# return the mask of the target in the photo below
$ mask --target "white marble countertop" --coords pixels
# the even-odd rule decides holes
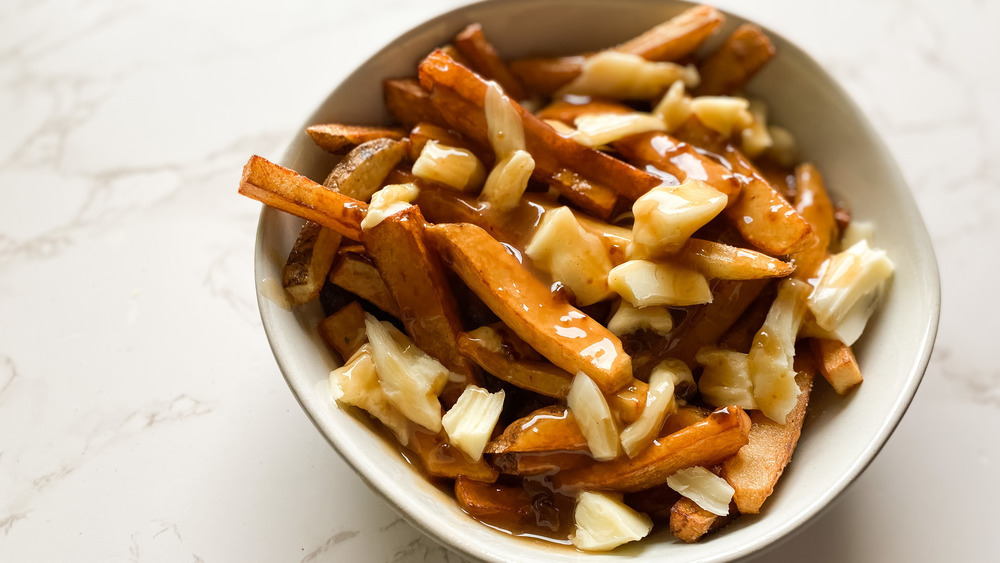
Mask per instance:
[[[315,430],[285,385],[267,346],[255,305],[252,254],[259,205],[235,194],[241,167],[252,152],[276,158],[307,114],[349,70],[386,41],[425,18],[459,4],[458,0],[246,3],[218,0],[53,2],[7,1],[0,6],[0,534],[0,561],[459,561],[405,523],[361,482]],[[797,3],[719,2],[783,33],[821,61],[844,85],[880,130],[911,184],[935,244],[943,285],[941,327],[933,359],[911,409],[879,457],[834,508],[766,558],[780,561],[983,561],[1000,554],[1000,450],[1000,379],[995,328],[1000,230],[1000,79],[996,58],[1000,53],[1000,3],[985,0]]]

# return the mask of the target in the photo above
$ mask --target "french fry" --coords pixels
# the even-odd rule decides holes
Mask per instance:
[[[493,45],[488,42],[479,24],[471,24],[458,34],[454,40],[454,45],[469,63],[471,68],[486,78],[495,81],[515,100],[521,100],[526,97],[524,88],[518,79],[511,72],[504,61],[500,57]]]
[[[343,235],[325,228],[314,222],[308,220],[301,229],[283,269],[282,284],[295,305],[301,305],[317,298],[331,268]]]
[[[468,384],[480,384],[476,372],[468,358],[459,353],[457,342],[461,327],[458,305],[450,290],[444,269],[437,255],[426,243],[424,233],[425,222],[418,207],[410,206],[402,211],[388,217],[372,228],[364,232],[362,240],[395,304],[406,331],[418,347],[440,361],[450,370],[465,377],[464,381],[450,381],[442,396],[446,403],[453,403]]]
[[[767,316],[776,293],[776,284],[769,284],[757,296],[736,321],[732,325],[719,340],[719,346],[743,353],[748,353],[755,337]]]
[[[810,340],[811,348],[816,359],[820,372],[838,394],[845,395],[853,388],[861,383],[863,379],[861,372],[851,347],[838,340],[814,338]]]
[[[490,455],[491,465],[504,475],[528,476],[550,474],[556,471],[566,470],[583,465],[593,460],[589,453],[557,452],[523,453],[512,452]]]
[[[570,170],[590,182],[607,186],[615,190],[625,198],[634,200],[653,187],[661,183],[659,179],[599,151],[594,150],[562,137],[551,127],[516,103],[512,102],[522,120],[527,148],[536,162],[536,170],[540,169],[551,175],[562,169]],[[421,84],[430,89],[441,86],[451,89],[457,94],[482,112],[487,85],[481,78],[439,52],[433,52],[419,66]]]
[[[469,224],[444,224],[427,227],[426,231],[444,258],[459,276],[508,327],[554,364],[571,373],[584,372],[606,393],[613,393],[631,381],[631,360],[622,348],[620,340],[597,322],[551,293],[548,287],[536,278],[501,244],[480,228]],[[538,304],[528,308],[525,304]]]
[[[430,139],[445,145],[468,149],[488,168],[492,167],[494,159],[493,152],[452,131],[440,126],[424,122],[416,125],[409,134],[410,144],[409,148],[411,161],[416,161],[422,151],[424,146]]]
[[[387,313],[398,318],[399,312],[394,299],[387,288],[376,267],[363,255],[356,252],[342,252],[330,273],[329,278],[330,282],[368,301]]]
[[[804,163],[795,168],[796,195],[794,201],[796,210],[812,227],[813,238],[799,250],[792,255],[792,260],[797,266],[796,278],[806,280],[814,277],[819,267],[828,255],[831,242],[839,239],[839,232],[834,213],[834,206],[824,186],[822,177],[816,167],[810,163]]]
[[[794,271],[796,267],[791,264],[752,250],[740,248],[712,241],[690,238],[677,254],[680,261],[695,268],[708,278],[727,280],[745,280],[766,278],[785,277]]]
[[[365,312],[359,301],[353,301],[318,323],[318,330],[324,341],[336,351],[345,363],[367,340],[365,329]]]
[[[740,91],[761,68],[775,56],[776,48],[758,26],[746,23],[736,29],[719,48],[707,57],[699,66],[701,82],[695,92],[699,95],[730,95]]]
[[[556,490],[608,490],[634,492],[665,483],[667,478],[679,469],[698,465],[711,466],[719,463],[731,456],[746,444],[751,422],[742,408],[731,406],[718,409],[705,419],[667,436],[660,438],[633,458],[621,457],[605,462],[599,462],[558,473],[552,478]]]
[[[264,204],[315,222],[344,236],[353,240],[359,239],[361,231],[360,224],[367,211],[367,203],[333,191],[293,171],[275,164],[259,156],[252,156],[244,168],[238,193],[256,200]]]
[[[502,343],[499,348],[494,344],[500,344],[500,335],[488,327],[482,327],[470,333],[460,333],[458,340],[458,350],[492,375],[515,386],[549,397],[564,399],[568,393],[573,377],[564,370],[558,368],[547,361],[529,360],[520,360],[512,358],[504,351]]]
[[[670,509],[669,525],[671,533],[676,537],[687,543],[693,543],[710,532],[721,528],[733,520],[739,514],[731,504],[728,516],[719,516],[701,508],[692,500],[686,497],[681,497]]]
[[[455,497],[462,509],[474,517],[487,519],[492,522],[499,520],[502,524],[513,525],[530,523],[534,521],[533,499],[523,487],[516,487],[478,482],[461,476],[456,479],[455,486]]]
[[[488,444],[485,452],[493,454],[510,453],[574,451],[588,452],[587,440],[580,429],[573,414],[564,406],[554,405],[540,408],[513,422],[498,436]]]
[[[359,200],[368,201],[373,193],[379,189],[388,174],[407,154],[408,141],[382,138],[365,142],[352,149],[334,168],[324,182],[324,186],[331,189]]]
[[[694,357],[700,348],[716,343],[742,314],[769,282],[765,279],[743,281],[720,281],[713,287],[713,299],[711,303],[699,306],[690,311],[686,317],[671,335],[667,349],[661,352],[657,358],[674,357],[683,361],[690,367],[695,366]]]
[[[401,79],[388,79],[383,81],[383,92],[386,108],[393,117],[407,128],[411,128],[419,123],[424,122],[441,125],[447,123],[436,107],[431,103],[429,92],[423,89],[418,81],[413,78],[403,78]]]
[[[419,430],[411,430],[408,446],[412,452],[416,454],[429,476],[454,479],[462,477],[481,483],[494,483],[500,474],[483,459],[472,461],[461,450],[450,444],[444,431],[434,434]]]
[[[631,161],[643,166],[652,166],[661,171],[674,177],[679,184],[689,177],[700,179],[728,196],[727,207],[732,207],[738,200],[742,185],[736,176],[727,168],[703,154],[690,144],[673,138],[665,133],[657,132],[650,132],[631,136],[615,142],[613,146]]]
[[[796,405],[788,415],[783,425],[773,421],[755,409],[750,415],[751,425],[747,444],[733,456],[724,462],[721,475],[735,489],[734,501],[741,514],[758,514],[765,500],[771,495],[798,442],[810,395],[815,371],[815,366],[808,350],[800,347],[795,357],[796,381],[800,389]]]
[[[403,138],[407,135],[403,129],[384,127],[348,125],[335,123],[331,124],[321,124],[309,126],[306,130],[317,146],[333,154],[344,154],[362,143],[378,139],[385,138],[398,140]]]
[[[721,25],[724,19],[721,13],[709,6],[702,5],[690,8],[677,16],[618,46],[613,49],[656,61],[673,61],[682,59],[690,54]],[[585,62],[586,56],[569,56],[567,57],[522,59],[511,62],[511,71],[522,80],[529,90],[539,94],[549,95],[579,76]]]

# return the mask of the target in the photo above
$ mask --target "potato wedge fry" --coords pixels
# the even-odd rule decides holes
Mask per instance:
[[[810,163],[804,163],[795,168],[796,195],[794,202],[796,210],[812,226],[813,238],[791,257],[798,270],[794,276],[799,279],[807,280],[815,276],[817,270],[828,255],[831,242],[839,240],[839,231],[834,214],[834,206],[824,186],[823,179],[816,167]]]
[[[244,168],[238,193],[256,200],[264,204],[315,222],[353,240],[360,238],[360,224],[367,211],[366,203],[331,190],[289,169],[280,166],[258,156],[252,156]]]
[[[307,221],[301,229],[283,269],[282,284],[292,300],[293,304],[300,305],[317,298],[333,264],[342,236],[341,234],[327,229],[312,221]]]
[[[691,238],[686,242],[677,255],[680,261],[696,269],[708,278],[728,280],[743,280],[789,276],[796,268],[791,264],[752,250],[735,247],[712,241]]]
[[[620,457],[614,460],[595,463],[558,473],[552,478],[556,490],[610,490],[632,492],[649,488],[666,482],[667,477],[680,469],[697,465],[710,466],[721,462],[735,453],[746,443],[751,424],[748,416],[740,407],[729,406],[718,409],[705,419],[667,436],[659,438],[634,458]]]
[[[728,199],[727,208],[736,205],[742,186],[736,175],[722,165],[701,153],[693,146],[660,132],[650,132],[630,136],[615,142],[613,146],[628,159],[638,165],[650,166],[676,179],[678,184],[689,178],[702,180],[726,195]]]
[[[427,245],[424,234],[425,221],[418,207],[411,206],[389,217],[363,233],[362,240],[395,304],[407,333],[417,346],[438,360],[450,370],[465,377],[464,381],[450,381],[442,395],[446,403],[452,403],[468,384],[480,384],[476,371],[469,359],[459,353],[457,340],[462,327],[457,303],[450,289],[444,269],[436,252]]]
[[[413,78],[404,78],[400,79],[388,79],[383,81],[383,92],[386,108],[390,114],[407,128],[411,128],[419,123],[424,122],[440,125],[447,123],[439,111],[431,102],[429,92],[423,89],[418,81]]]
[[[505,324],[540,353],[556,365],[571,373],[584,372],[606,393],[613,393],[632,380],[630,357],[622,349],[620,340],[602,325],[552,293],[548,287],[536,278],[501,244],[480,228],[469,224],[444,224],[427,227],[426,231],[445,259],[462,279]]]
[[[721,25],[724,19],[721,13],[709,6],[702,5],[690,8],[677,16],[618,46],[613,49],[656,61],[673,61],[681,59],[690,54]],[[512,61],[510,70],[523,81],[527,88],[535,93],[549,95],[578,76],[582,70],[586,56],[571,56],[542,59],[523,59]]]
[[[690,367],[695,365],[694,356],[701,347],[714,344],[720,339],[766,286],[770,282],[765,279],[743,281],[719,281],[713,288],[713,302],[692,309],[670,336],[670,341],[666,349],[659,354],[659,358],[674,357],[683,361]]]
[[[366,256],[355,252],[341,252],[329,276],[330,282],[368,301],[387,313],[398,318],[399,313],[396,303],[379,274],[377,269]]]
[[[368,201],[373,193],[378,190],[391,170],[407,155],[409,140],[397,140],[386,138],[381,138],[362,143],[350,151],[334,168],[324,182],[324,186],[331,189],[359,200]]]
[[[669,525],[671,533],[676,537],[687,543],[694,543],[708,533],[721,528],[736,518],[739,514],[733,505],[731,505],[729,514],[725,516],[719,516],[700,507],[692,500],[682,496],[670,509]]]
[[[464,477],[473,481],[484,483],[494,483],[500,474],[484,460],[473,461],[457,448],[449,443],[447,436],[444,432],[434,434],[418,430],[411,430],[410,439],[407,447],[418,457],[424,468],[430,476],[454,479]]]
[[[777,423],[763,415],[761,411],[751,411],[750,419],[752,423],[748,438],[748,443],[733,456],[724,462],[721,474],[735,490],[734,501],[741,514],[757,514],[765,501],[772,493],[776,483],[790,459],[799,438],[814,378],[815,366],[808,349],[800,347],[795,356],[796,382],[801,390],[796,404],[789,414],[784,425]]]
[[[403,129],[384,127],[348,125],[335,123],[312,125],[305,130],[317,145],[328,152],[335,154],[345,154],[362,143],[382,138],[398,140],[406,137],[406,133]]]
[[[513,75],[492,44],[487,41],[480,24],[471,24],[458,34],[454,40],[454,45],[469,63],[470,68],[488,79],[496,81],[510,97],[516,100],[521,100],[526,97],[525,90],[518,79]]]
[[[365,326],[365,312],[359,301],[353,301],[333,314],[320,321],[317,328],[323,340],[338,353],[345,362],[367,341]]]
[[[851,347],[838,340],[813,338],[809,341],[821,374],[840,395],[844,395],[864,380]]]
[[[517,104],[513,102],[523,124],[527,148],[536,162],[536,169],[541,168],[551,174],[563,168],[573,171],[588,181],[608,186],[626,198],[634,200],[653,187],[661,183],[659,179],[599,151],[594,150],[562,137],[550,126]],[[440,85],[451,89],[482,112],[487,85],[481,78],[439,52],[433,52],[419,66],[421,84],[428,88]]]
[[[699,95],[729,95],[739,92],[762,67],[775,56],[776,50],[773,44],[758,26],[746,23],[736,29],[719,48],[707,57],[699,66],[701,82],[695,92]]]
[[[494,454],[507,453],[576,451],[584,452],[588,451],[587,441],[580,429],[575,418],[565,405],[555,405],[540,408],[513,422],[498,436],[488,444],[485,452]]]
[[[455,483],[455,497],[462,509],[474,517],[488,519],[492,523],[499,519],[501,524],[512,525],[525,524],[534,522],[534,512],[532,504],[532,498],[523,487],[517,487],[482,483],[460,476]]]
[[[515,386],[549,397],[565,399],[573,379],[570,374],[546,361],[519,360],[511,357],[504,350],[499,334],[488,327],[482,327],[475,331],[460,334],[458,338],[458,350],[492,375]]]

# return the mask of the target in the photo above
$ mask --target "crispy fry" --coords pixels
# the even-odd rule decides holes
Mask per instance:
[[[702,509],[692,500],[686,497],[681,497],[670,510],[670,531],[676,537],[687,543],[694,543],[708,533],[721,528],[736,518],[739,514],[731,504],[728,516],[720,516]]]
[[[419,430],[411,430],[408,446],[419,458],[429,476],[456,479],[460,477],[465,477],[473,481],[484,483],[494,483],[498,477],[498,472],[483,459],[478,461],[473,461],[457,448],[449,443],[447,436],[443,431],[437,434],[433,434]]]
[[[370,126],[362,126],[339,124],[338,123],[313,125],[306,130],[317,146],[334,154],[344,154],[360,144],[377,139],[384,138],[399,140],[405,137],[406,133],[402,129],[394,128]]]
[[[488,168],[492,167],[494,159],[493,152],[444,127],[428,123],[418,123],[411,131],[409,135],[410,143],[410,161],[416,161],[428,140],[434,140],[445,145],[468,149]]]
[[[505,351],[499,333],[488,327],[482,327],[473,332],[460,334],[458,340],[458,351],[470,358],[482,368],[497,378],[516,386],[545,396],[562,399],[566,397],[572,382],[572,375],[546,361],[514,359]]]
[[[541,168],[548,174],[556,173],[562,168],[573,171],[589,181],[608,186],[623,196],[633,200],[660,183],[659,179],[612,157],[564,138],[548,125],[513,101],[524,127],[526,146],[536,162],[536,169]],[[487,84],[476,75],[439,52],[435,52],[424,59],[419,68],[421,83],[428,88],[442,86],[450,89],[482,112]]]
[[[812,350],[817,362],[820,372],[838,394],[844,395],[857,385],[862,383],[863,379],[860,369],[850,346],[838,340],[814,338],[810,340]]]
[[[406,330],[417,346],[438,360],[450,370],[465,377],[465,381],[450,381],[442,395],[446,403],[453,403],[469,383],[479,384],[477,374],[470,361],[459,353],[457,339],[462,327],[457,304],[447,282],[445,271],[436,253],[427,245],[424,235],[425,222],[418,207],[411,206],[383,220],[379,224],[363,233],[362,240],[395,304]]]
[[[699,95],[730,95],[740,91],[761,68],[775,56],[776,48],[758,26],[746,23],[737,28],[723,44],[699,65],[701,82],[695,93]]]
[[[794,265],[752,250],[735,247],[716,242],[692,238],[687,241],[678,253],[678,258],[683,262],[695,268],[708,278],[731,280],[743,280],[789,276],[795,269]]]
[[[468,61],[471,68],[486,78],[497,82],[506,92],[509,96],[516,100],[521,100],[526,97],[524,88],[518,79],[513,75],[492,44],[488,42],[479,24],[471,24],[455,37],[454,44],[457,49]]]
[[[597,322],[551,293],[549,288],[532,275],[504,246],[479,227],[467,224],[429,226],[426,230],[445,259],[462,279],[507,326],[553,363],[571,373],[584,372],[606,393],[612,393],[631,381],[631,360],[622,348],[620,340]],[[530,308],[524,304],[538,304]]]
[[[571,126],[575,125],[575,119],[583,115],[602,114],[622,114],[631,113],[635,110],[624,104],[618,102],[595,99],[589,99],[584,103],[578,103],[568,100],[555,100],[536,114],[540,119],[559,121]]]
[[[283,270],[282,285],[297,306],[317,298],[335,259],[337,249],[343,235],[325,228],[314,222],[308,220],[303,226],[289,255]]]
[[[614,48],[614,50],[636,55],[653,61],[676,61],[690,54],[721,25],[724,19],[721,13],[709,6],[702,5],[690,8],[673,18]],[[511,62],[511,69],[531,91],[546,95],[551,94],[578,76],[582,70],[586,57],[581,56],[523,59]]]
[[[373,193],[379,189],[388,174],[407,154],[408,141],[381,138],[362,143],[350,151],[335,167],[324,182],[324,186],[331,189],[359,200],[368,201]]]
[[[689,366],[695,366],[694,356],[701,347],[711,345],[717,342],[740,316],[769,282],[765,278],[741,282],[731,281],[720,281],[713,288],[713,299],[711,303],[699,306],[690,312],[672,334],[667,348],[658,357],[674,357],[683,361]]]
[[[731,406],[718,409],[706,419],[657,440],[634,458],[621,457],[605,462],[599,462],[558,473],[553,478],[555,489],[586,490],[612,490],[630,492],[642,490],[664,483],[669,476],[680,469],[697,465],[710,466],[721,462],[732,455],[746,444],[751,422],[742,408]]]
[[[399,312],[395,302],[376,268],[366,256],[352,251],[342,251],[330,273],[329,280],[334,284],[370,302],[382,310],[398,318]]]
[[[368,209],[366,203],[333,191],[293,171],[275,164],[259,156],[252,156],[244,168],[239,190],[240,194],[257,200],[267,205],[312,221],[354,240],[360,238],[360,223]]]
[[[795,181],[797,189],[794,202],[797,211],[812,227],[813,238],[808,243],[792,255],[792,259],[797,266],[796,278],[806,280],[814,277],[818,268],[827,256],[831,242],[839,239],[839,233],[832,203],[823,183],[822,177],[816,167],[810,163],[804,163],[795,168]]]
[[[487,445],[485,452],[493,454],[508,453],[573,451],[587,452],[588,447],[586,438],[581,431],[572,413],[563,404],[540,408],[508,425],[504,431]]]
[[[333,314],[320,321],[317,328],[323,340],[341,356],[342,361],[347,361],[367,340],[365,329],[365,312],[359,301],[353,301]]]
[[[799,438],[809,398],[815,371],[815,366],[807,349],[800,347],[795,356],[796,382],[800,389],[796,405],[788,415],[784,425],[775,422],[763,415],[761,411],[752,411],[750,418],[752,422],[747,445],[743,447],[732,457],[724,462],[721,475],[735,489],[734,500],[741,514],[758,514],[764,502],[772,493],[776,483],[790,459]]]
[[[704,181],[728,197],[727,207],[732,207],[740,198],[741,182],[730,170],[705,155],[690,144],[673,138],[665,133],[657,132],[650,132],[627,137],[614,143],[615,148],[631,161],[643,166],[651,166],[662,172],[674,177],[679,184],[690,177]]]
[[[499,520],[506,525],[530,523],[534,521],[534,513],[532,503],[532,498],[523,487],[516,487],[482,483],[460,476],[455,483],[455,496],[460,506],[469,514],[478,518],[486,518],[492,521]]]
[[[388,79],[383,82],[383,91],[386,108],[392,116],[409,129],[419,123],[424,122],[441,125],[446,123],[440,112],[431,102],[429,92],[423,89],[418,81],[413,78],[405,78],[401,79]]]

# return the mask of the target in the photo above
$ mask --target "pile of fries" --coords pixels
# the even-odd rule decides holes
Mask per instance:
[[[319,299],[328,315],[317,329],[345,364],[329,375],[334,399],[390,432],[406,457],[432,478],[452,484],[458,504],[473,517],[516,534],[548,537],[600,552],[643,537],[661,522],[679,539],[691,543],[742,515],[760,512],[796,448],[817,371],[842,395],[863,381],[852,348],[893,269],[885,254],[868,246],[868,233],[828,194],[816,165],[798,162],[791,133],[768,122],[765,103],[737,96],[776,51],[758,27],[743,24],[705,58],[694,54],[723,22],[722,13],[698,5],[616,47],[584,55],[504,61],[475,24],[420,62],[417,77],[384,80],[385,102],[396,126],[321,124],[307,130],[318,146],[343,157],[322,184],[254,155],[244,169],[239,193],[306,219],[284,270],[282,284],[295,306]]]

